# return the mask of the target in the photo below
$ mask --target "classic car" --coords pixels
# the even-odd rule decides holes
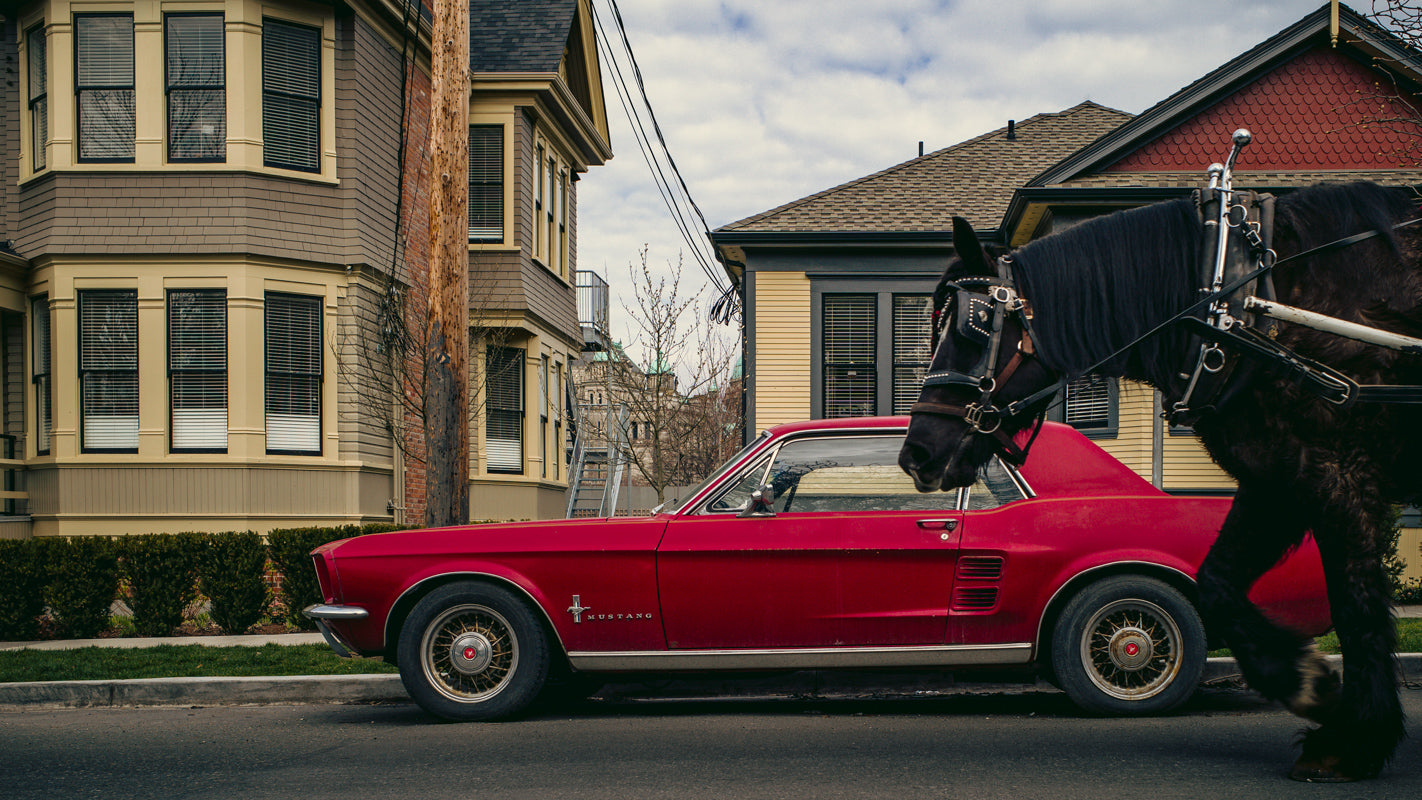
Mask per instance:
[[[971,488],[922,494],[896,465],[907,417],[822,420],[777,426],[765,432],[685,497],[648,516],[471,525],[368,535],[327,544],[312,552],[324,602],[306,609],[338,654],[382,657],[398,665],[409,696],[435,716],[457,720],[501,719],[525,710],[547,685],[578,685],[590,676],[825,669],[948,670],[1015,665],[1039,671],[1090,712],[1127,715],[1165,712],[1191,697],[1203,669],[1208,641],[1193,601],[1195,572],[1231,503],[1229,497],[1171,496],[1159,490],[1069,426],[1047,423],[1021,470],[994,461]],[[1256,584],[1251,596],[1271,617],[1310,637],[1331,625],[1317,550],[1310,540]]]

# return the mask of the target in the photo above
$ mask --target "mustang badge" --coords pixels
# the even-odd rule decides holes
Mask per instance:
[[[588,614],[588,620],[653,620],[653,613],[609,613],[607,614]],[[591,607],[582,606],[580,595],[574,594],[572,600],[572,605],[566,610],[573,615],[575,624],[582,624],[584,613],[590,611]]]

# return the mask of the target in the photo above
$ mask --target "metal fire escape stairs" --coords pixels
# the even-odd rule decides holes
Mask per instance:
[[[615,516],[620,488],[626,469],[628,408],[624,405],[612,402],[610,391],[600,392],[605,403],[580,403],[577,398],[581,392],[569,380],[565,402],[569,417],[568,459],[570,463],[566,518]],[[584,338],[584,353],[609,351],[612,345],[608,331],[609,287],[605,280],[593,272],[580,270],[576,272],[579,316]]]

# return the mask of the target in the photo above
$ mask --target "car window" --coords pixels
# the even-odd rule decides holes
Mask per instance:
[[[954,509],[957,499],[957,492],[919,493],[910,478],[896,464],[903,440],[901,436],[842,436],[791,440],[780,447],[769,470],[767,481],[775,495],[773,510],[777,512],[817,512],[899,510],[935,510]]]
[[[751,495],[762,483],[769,456],[758,460],[709,503],[706,508],[707,513],[721,513],[738,512],[744,509]]]
[[[996,508],[1024,497],[1021,491],[999,459],[993,457],[973,485],[969,488],[967,510],[982,510]]]

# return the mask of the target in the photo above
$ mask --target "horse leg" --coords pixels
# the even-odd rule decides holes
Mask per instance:
[[[1404,716],[1398,696],[1395,659],[1395,631],[1390,610],[1390,594],[1383,565],[1383,544],[1387,541],[1388,507],[1383,501],[1332,510],[1313,531],[1321,552],[1334,624],[1340,641],[1344,664],[1341,702],[1335,712],[1317,720],[1322,725],[1303,734],[1303,752],[1289,777],[1299,780],[1337,782],[1374,777],[1388,761],[1405,735]]]
[[[1296,713],[1318,721],[1330,716],[1338,701],[1338,680],[1310,641],[1266,618],[1247,596],[1252,585],[1303,539],[1307,525],[1296,500],[1283,491],[1254,484],[1242,484],[1217,538],[1202,564],[1197,577],[1202,618],[1211,634],[1230,647],[1249,686],[1267,698],[1281,702]]]

